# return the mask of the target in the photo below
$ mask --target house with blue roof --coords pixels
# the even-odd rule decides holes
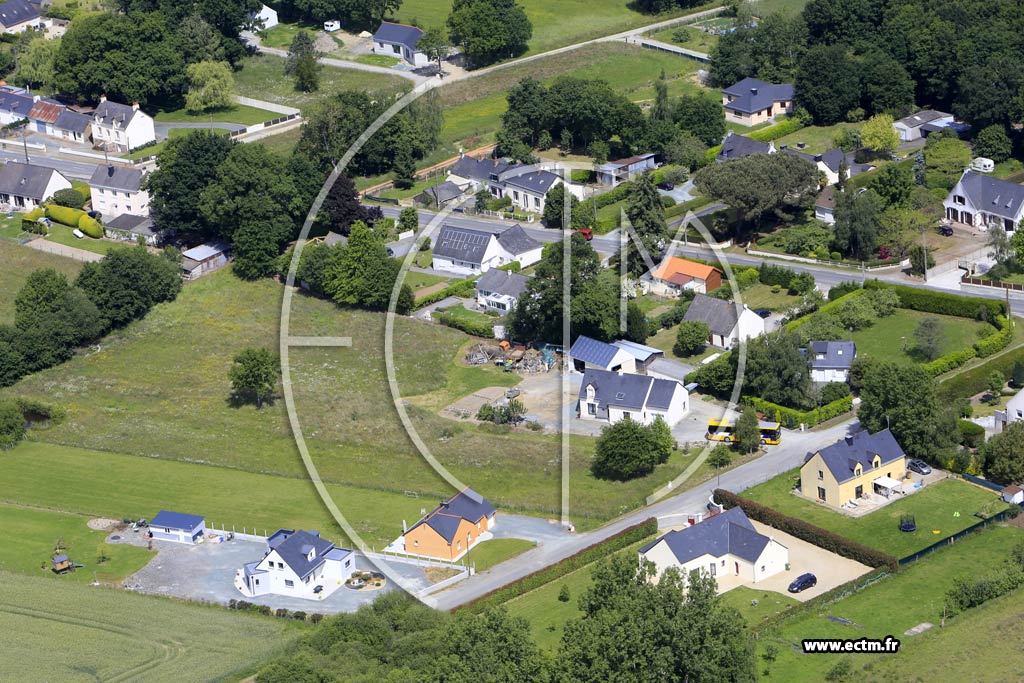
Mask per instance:
[[[816,383],[847,382],[850,368],[857,352],[855,342],[847,340],[837,341],[810,341],[807,348],[801,350],[807,359],[810,367],[812,381]]]
[[[775,84],[748,77],[722,90],[722,103],[725,110],[725,118],[727,122],[732,122],[747,126],[754,126],[771,120],[778,115],[791,113],[793,109],[793,84]]]
[[[430,61],[425,54],[417,49],[418,42],[425,32],[417,27],[391,22],[382,22],[378,30],[374,33],[372,51],[376,54],[398,58],[415,67],[421,67],[429,65]]]
[[[888,428],[874,434],[864,431],[849,435],[829,446],[807,456],[800,472],[800,490],[805,497],[833,507],[846,507],[853,501],[872,494],[888,497],[901,491],[902,482],[907,474],[907,456]]]
[[[627,372],[632,373],[636,371],[636,357],[623,348],[582,335],[575,340],[569,352],[570,366],[575,372],[583,373],[589,369],[597,369],[615,372]]]
[[[339,588],[355,569],[355,556],[353,551],[338,547],[332,542],[321,537],[318,531],[280,529],[267,538],[267,549],[262,559],[245,564],[236,574],[236,587],[247,597],[275,594],[321,601]]]
[[[471,488],[467,487],[448,500],[444,501],[404,532],[401,541],[405,553],[448,561],[457,561],[475,545],[490,538],[490,530],[494,528],[496,521],[496,508]]]
[[[647,426],[660,417],[671,427],[678,423],[689,410],[689,393],[678,381],[637,374],[614,372],[594,368],[585,370],[578,396],[577,417],[584,420],[595,420],[614,424],[624,419],[629,419]]]
[[[205,533],[205,520],[202,516],[170,511],[162,510],[150,520],[149,529],[153,539],[189,544],[201,543]]]
[[[676,568],[684,578],[692,571],[700,571],[717,578],[721,589],[724,577],[737,577],[727,585],[732,588],[739,583],[756,583],[786,570],[789,559],[788,548],[769,536],[759,532],[740,508],[736,507],[679,530],[670,531],[639,550],[639,560],[653,562],[659,577],[669,568]]]

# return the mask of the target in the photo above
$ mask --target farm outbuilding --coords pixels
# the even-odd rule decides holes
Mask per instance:
[[[205,532],[205,519],[201,516],[169,511],[161,511],[150,521],[150,530],[154,539],[189,544],[200,542]]]

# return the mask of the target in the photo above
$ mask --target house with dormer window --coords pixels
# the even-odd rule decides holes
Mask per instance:
[[[982,230],[1000,228],[1009,233],[1016,231],[1024,218],[1024,186],[976,172],[968,169],[950,192],[943,204],[946,218],[951,221],[964,224]]]
[[[287,529],[280,529],[267,539],[267,549],[262,559],[245,564],[236,574],[236,585],[242,593],[248,597],[273,594],[316,600],[323,599],[339,588],[355,569],[355,556],[351,550],[336,547],[334,543],[322,538],[317,531],[295,531]]]
[[[874,434],[863,431],[849,436],[808,456],[800,471],[800,488],[804,496],[833,507],[841,507],[869,493],[874,493],[888,496],[899,487],[906,474],[907,457],[888,428]]]
[[[128,151],[156,141],[155,127],[153,118],[141,110],[137,102],[127,105],[109,101],[103,94],[92,118],[92,134],[94,146],[112,151]]]
[[[491,537],[489,531],[494,528],[496,521],[496,508],[474,490],[467,487],[448,500],[444,501],[404,532],[400,540],[405,553],[449,561],[458,560],[476,544]]]

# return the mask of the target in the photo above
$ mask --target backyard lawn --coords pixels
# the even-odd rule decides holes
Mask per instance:
[[[59,539],[63,552],[74,562],[85,566],[58,578],[63,581],[87,583],[97,580],[106,583],[116,583],[140,569],[153,557],[153,553],[141,547],[119,544],[108,544],[104,542],[107,532],[92,530],[87,527],[88,516],[76,515],[0,504],[0,525],[8,536],[0,550],[0,570],[58,579],[50,570],[50,562]]]
[[[788,595],[772,591],[759,590],[755,587],[738,586],[722,594],[722,601],[727,605],[735,608],[740,612],[748,626],[754,626],[762,620],[801,603]],[[752,604],[756,599],[757,605]]]
[[[160,111],[153,117],[157,123],[197,123],[218,122],[233,123],[247,126],[271,120],[277,118],[281,115],[272,111],[238,104],[228,107],[200,113],[189,112],[183,108],[170,111]],[[259,93],[254,94],[258,97]]]
[[[60,681],[64,683],[142,680],[152,683],[176,683],[182,681],[238,680],[251,673],[256,664],[285,650],[292,639],[307,631],[307,625],[297,621],[229,611],[222,608],[185,603],[113,589],[90,587],[70,581],[55,581],[0,571],[4,591],[0,599],[0,629],[4,634],[3,655],[0,659],[0,679],[7,681]]]
[[[917,347],[914,332],[924,318],[935,318],[939,320],[942,340],[940,355],[970,346],[984,336],[995,331],[991,325],[984,322],[957,317],[939,315],[905,309],[898,309],[893,315],[883,318],[878,318],[872,326],[854,332],[852,338],[856,344],[858,356],[870,356],[905,364],[927,361]]]
[[[441,309],[436,309],[440,314],[441,312],[450,314],[454,319],[476,324],[489,325],[493,325],[499,318],[486,315],[480,312],[467,309],[462,303]]]
[[[12,324],[14,317],[14,303],[16,294],[30,273],[38,269],[47,268],[54,268],[65,274],[70,279],[75,278],[83,266],[82,262],[40,251],[8,241],[0,239],[0,291],[6,294],[0,298],[0,324]]]
[[[1001,628],[990,621],[975,619],[975,615],[984,614],[986,607],[957,617],[944,629],[937,628],[942,619],[945,594],[957,578],[976,576],[979,571],[995,571],[1009,556],[1010,550],[1024,538],[1020,528],[1000,527],[973,534],[836,603],[803,613],[783,622],[767,636],[757,640],[760,652],[770,643],[777,647],[778,658],[770,667],[769,681],[829,681],[826,674],[844,656],[848,658],[855,671],[845,681],[940,681],[952,683],[968,680],[999,681],[1014,680],[1021,664],[1020,589],[1017,594],[1016,611]],[[831,654],[803,655],[800,644],[804,638],[884,638],[889,634],[901,640],[899,655],[858,654],[854,656]],[[961,624],[963,640],[947,641],[951,647],[939,656],[929,640],[949,637],[949,627]],[[991,652],[995,659],[991,669],[965,654],[969,650]],[[923,622],[935,624],[935,628],[922,635],[906,636],[903,632]],[[1008,671],[1001,661],[1004,657],[1015,663],[1009,677],[991,676],[986,672]],[[921,646],[936,659],[918,658]],[[1000,610],[1000,602],[1014,597],[1008,595],[991,606]],[[852,625],[834,622],[830,617],[848,620]],[[972,629],[975,623],[989,626],[979,631]],[[919,670],[912,665],[918,661],[928,665]],[[993,637],[1006,631],[1008,640]],[[950,668],[940,672],[949,657]],[[888,656],[889,666],[881,666]]]
[[[279,22],[276,26],[259,32],[258,34],[262,45],[274,48],[288,49],[295,36],[299,31],[304,30],[312,34],[323,30],[322,24],[310,22],[298,22],[294,23],[284,22]]]
[[[718,42],[719,36],[691,25],[671,27],[649,34],[649,38],[700,52],[708,53]],[[677,36],[685,36],[685,40],[677,42]]]
[[[533,541],[513,538],[504,538],[488,540],[475,546],[464,556],[463,560],[466,564],[475,566],[476,572],[484,571],[500,563],[522,554],[536,545]]]
[[[284,156],[288,156],[292,154],[301,136],[301,127],[297,127],[289,130],[259,139],[258,143],[263,145],[272,152]]]
[[[725,353],[723,349],[708,345],[700,352],[696,354],[688,356],[682,356],[676,355],[673,349],[679,329],[679,324],[672,327],[660,329],[656,334],[648,338],[645,344],[664,351],[667,357],[679,360],[688,364],[696,366],[705,359],[717,353]]]
[[[799,477],[799,470],[792,470],[748,490],[743,495],[783,513],[829,530],[850,539],[900,558],[907,556],[980,521],[974,514],[988,504],[994,503],[989,513],[993,514],[1005,507],[994,493],[957,479],[945,479],[858,518],[852,518],[825,506],[799,497],[791,492]],[[917,524],[917,532],[906,533],[899,530],[899,522],[902,514],[913,514]]]
[[[54,222],[48,229],[48,233],[45,239],[49,241],[54,242],[99,254],[105,254],[114,248],[132,245],[127,242],[117,242],[105,239],[97,239],[86,236],[80,239],[74,236],[72,228]]]
[[[777,149],[786,144],[791,148],[796,149],[797,143],[804,143],[808,146],[800,151],[810,154],[819,154],[835,148],[833,141],[834,136],[838,134],[841,129],[859,130],[862,124],[856,123],[841,123],[831,126],[824,127],[816,126],[808,126],[774,141]]]
[[[773,287],[769,285],[759,284],[741,292],[743,303],[752,309],[759,309],[764,308],[776,312],[783,312],[801,301],[801,297],[788,294],[785,288],[777,292],[772,291]]]

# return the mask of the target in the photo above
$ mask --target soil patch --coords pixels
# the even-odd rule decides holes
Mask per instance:
[[[424,569],[424,573],[428,581],[433,585],[455,576],[460,573],[460,570],[447,567],[428,567]]]
[[[96,518],[88,520],[87,525],[90,529],[100,531],[108,531],[106,532],[117,530],[120,528],[124,528],[123,522],[119,520],[104,518]]]

